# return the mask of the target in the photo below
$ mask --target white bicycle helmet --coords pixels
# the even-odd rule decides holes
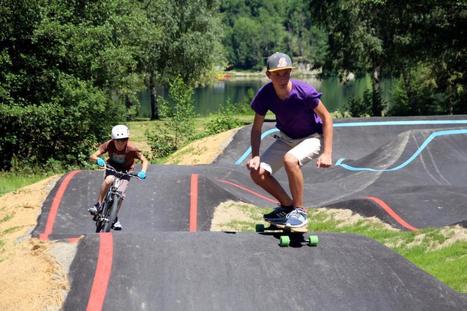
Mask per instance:
[[[112,130],[111,135],[112,139],[122,139],[129,138],[129,130],[127,126],[123,125],[117,125],[112,128]]]

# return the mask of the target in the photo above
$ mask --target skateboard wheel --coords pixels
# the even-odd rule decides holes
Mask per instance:
[[[317,235],[310,235],[308,239],[309,245],[312,246],[317,246],[319,242],[319,239]]]
[[[280,246],[283,247],[288,247],[290,244],[290,237],[288,236],[280,236]]]
[[[263,224],[256,224],[256,229],[255,227],[256,232],[264,232],[265,228]]]

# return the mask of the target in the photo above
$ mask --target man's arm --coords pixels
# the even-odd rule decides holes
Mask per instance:
[[[257,170],[259,167],[260,162],[259,159],[259,155],[261,140],[261,136],[262,126],[264,122],[265,116],[260,115],[256,113],[254,119],[253,125],[252,126],[250,139],[252,151],[251,159],[247,162],[247,166],[248,168]]]
[[[320,100],[318,105],[315,109],[315,111],[323,122],[323,151],[318,159],[317,164],[318,167],[328,167],[332,165],[332,161],[333,127],[333,121],[331,116],[327,109],[324,105]]]

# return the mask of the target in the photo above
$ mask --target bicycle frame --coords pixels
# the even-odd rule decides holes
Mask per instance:
[[[112,226],[116,219],[122,203],[123,197],[123,193],[120,191],[118,189],[121,184],[123,177],[127,176],[140,178],[132,172],[124,172],[118,171],[107,163],[105,169],[115,172],[114,179],[107,193],[103,202],[101,210],[98,212],[94,218],[96,222],[96,232],[100,232],[102,231],[108,232],[111,230]]]

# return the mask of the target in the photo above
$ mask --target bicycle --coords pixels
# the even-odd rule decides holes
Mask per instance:
[[[109,232],[117,218],[119,210],[121,206],[123,198],[123,193],[120,191],[118,189],[121,183],[123,177],[127,176],[131,177],[135,177],[142,180],[136,173],[125,171],[119,171],[114,168],[109,164],[107,162],[104,169],[112,171],[116,174],[113,182],[106,195],[101,207],[93,218],[96,224],[96,233],[103,232]]]

